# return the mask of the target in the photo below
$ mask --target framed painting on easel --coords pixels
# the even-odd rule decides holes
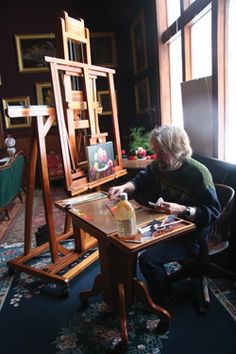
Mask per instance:
[[[97,144],[88,146],[86,147],[87,151],[88,169],[89,175],[89,180],[92,181],[108,176],[114,173],[114,164],[115,166],[114,156],[113,143],[111,142],[107,142],[105,143]]]

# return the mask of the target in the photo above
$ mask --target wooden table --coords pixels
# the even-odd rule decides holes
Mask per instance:
[[[150,159],[134,159],[136,160],[123,159],[123,167],[127,169],[138,169],[136,170],[143,169],[144,169],[154,160]]]
[[[159,236],[141,243],[128,243],[123,241],[118,238],[115,218],[110,208],[111,202],[106,198],[75,205],[70,208],[66,208],[67,212],[71,215],[73,223],[74,235],[80,236],[80,229],[84,230],[97,239],[98,244],[101,273],[95,278],[93,288],[80,293],[80,298],[82,302],[86,301],[90,296],[95,296],[102,292],[104,300],[111,309],[119,309],[121,325],[121,335],[123,344],[127,346],[128,340],[128,336],[126,324],[126,307],[132,304],[135,299],[141,301],[149,311],[156,313],[160,316],[161,321],[168,325],[172,317],[167,310],[159,306],[153,302],[144,283],[139,280],[135,277],[135,273],[138,253],[143,250],[159,242],[185,234],[195,229],[195,225],[193,223],[183,220],[178,224],[172,227],[173,229],[159,235]],[[166,217],[162,214],[158,213],[151,209],[141,207],[136,210],[137,226],[144,225],[154,219],[160,219]],[[56,206],[65,210],[65,200],[56,202]],[[73,202],[77,198],[71,198],[66,200]],[[137,238],[140,238],[140,234],[137,234]]]

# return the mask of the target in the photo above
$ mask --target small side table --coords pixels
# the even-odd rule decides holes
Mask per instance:
[[[141,160],[142,159],[131,160],[127,159],[123,159],[123,166],[126,170],[127,169],[129,179],[135,177],[136,174],[141,170],[146,168],[153,160],[149,159]]]
[[[150,159],[137,159],[135,160],[123,159],[123,167],[127,169],[145,169],[147,165],[148,165],[154,160]]]

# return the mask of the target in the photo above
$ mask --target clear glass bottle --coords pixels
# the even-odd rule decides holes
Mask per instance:
[[[121,238],[125,238],[130,239],[134,238],[137,232],[136,216],[135,211],[132,205],[128,200],[128,198],[127,193],[120,193],[120,200],[117,206],[115,216],[117,224],[117,228],[118,236]]]

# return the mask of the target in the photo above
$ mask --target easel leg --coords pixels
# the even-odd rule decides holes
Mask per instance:
[[[33,206],[34,194],[35,182],[36,166],[37,158],[37,154],[38,148],[37,150],[36,129],[36,122],[33,118],[32,124],[31,143],[30,141],[31,151],[29,158],[29,164],[27,174],[28,172],[28,184],[26,196],[25,224],[24,245],[24,255],[28,255],[29,254],[31,250],[32,236],[32,224]]]

